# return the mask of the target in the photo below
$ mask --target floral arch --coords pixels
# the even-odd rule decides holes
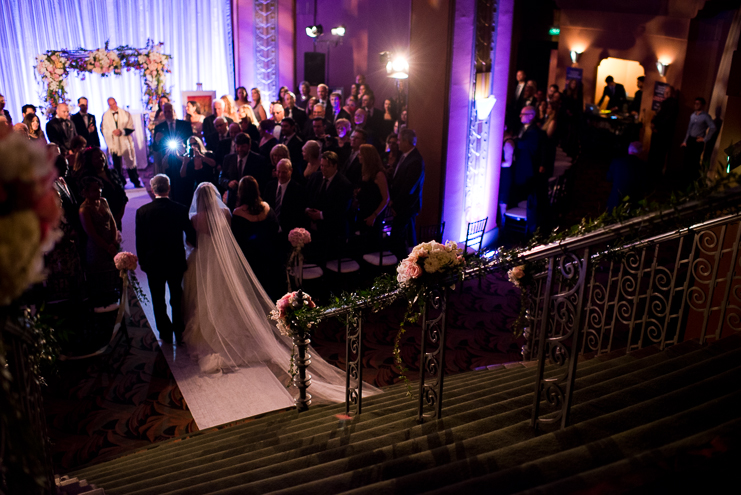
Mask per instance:
[[[82,80],[89,73],[95,73],[105,77],[111,74],[120,75],[124,69],[128,71],[137,70],[141,72],[142,83],[144,87],[143,102],[147,110],[151,110],[161,96],[170,96],[165,86],[165,74],[171,72],[169,65],[172,56],[162,53],[163,42],[155,44],[152,40],[148,40],[145,48],[139,49],[124,45],[109,50],[107,41],[104,47],[94,50],[77,49],[73,50],[50,50],[36,56],[36,73],[40,76],[44,89],[42,96],[47,114],[60,103],[69,101],[66,88],[67,78],[72,71],[82,74]]]

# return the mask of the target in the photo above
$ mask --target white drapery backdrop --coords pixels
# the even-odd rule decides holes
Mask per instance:
[[[15,122],[21,121],[21,106],[29,103],[40,107],[42,86],[35,76],[35,56],[51,49],[98,49],[108,41],[111,48],[121,45],[143,48],[148,39],[164,43],[163,52],[172,55],[171,73],[167,75],[167,84],[179,118],[183,117],[180,91],[196,90],[196,83],[201,82],[204,90],[215,90],[218,98],[223,94],[234,94],[234,79],[230,0],[0,0],[0,93],[6,98],[6,107]],[[127,108],[133,113],[140,113],[144,107],[142,101],[143,89],[138,71],[125,72],[120,76],[102,77],[96,74],[87,74],[84,81],[74,71],[68,78],[68,93],[74,114],[77,110],[76,99],[85,95],[89,101],[89,111],[100,120],[107,107],[106,101],[109,96],[115,97],[121,107]]]

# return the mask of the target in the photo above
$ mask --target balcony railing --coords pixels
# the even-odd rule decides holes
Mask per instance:
[[[551,423],[567,426],[579,354],[601,354],[624,348],[627,353],[649,345],[659,345],[662,349],[688,338],[697,338],[704,343],[741,330],[741,265],[738,246],[741,239],[741,189],[737,188],[697,201],[688,202],[671,209],[659,211],[554,243],[537,246],[512,258],[494,256],[488,261],[465,271],[464,280],[507,270],[516,265],[527,263],[539,268],[528,291],[529,304],[526,322],[524,360],[538,360],[532,421],[533,427]],[[447,283],[433,289],[429,295],[422,316],[423,339],[420,368],[418,419],[439,418],[442,414]],[[324,316],[345,316],[347,320],[347,363],[348,379],[346,411],[360,414],[362,402],[362,318],[381,302],[388,303],[402,296],[401,291],[394,291],[355,306],[329,309]],[[555,378],[543,378],[547,361],[563,371]],[[543,399],[551,406],[548,411],[540,407]]]

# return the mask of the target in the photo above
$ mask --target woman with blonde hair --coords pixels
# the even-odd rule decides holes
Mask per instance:
[[[262,104],[260,91],[257,87],[253,87],[251,91],[252,100],[251,105],[258,123],[264,121],[262,120],[267,120],[267,115],[265,109]]]
[[[383,218],[382,213],[388,204],[389,198],[389,187],[381,158],[377,150],[373,145],[362,144],[359,151],[359,158],[362,168],[362,181],[360,187],[357,191],[358,211],[356,230],[363,234],[377,233],[381,229]]]
[[[272,177],[275,178],[277,177],[277,166],[278,162],[282,159],[290,159],[290,154],[288,149],[286,145],[282,144],[277,144],[279,145],[274,146],[270,152],[270,158],[272,166]]]
[[[231,96],[224,94],[221,98],[225,105],[224,111],[224,115],[232,119],[235,123],[239,123],[239,117],[238,117],[236,104]]]
[[[252,108],[249,104],[239,106],[238,112],[239,122],[241,123],[242,120],[246,119],[253,125],[257,126],[258,122]]]

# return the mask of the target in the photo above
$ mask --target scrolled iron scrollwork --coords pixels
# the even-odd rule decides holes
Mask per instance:
[[[362,340],[362,324],[363,316],[362,312],[358,314],[351,313],[347,315],[346,322],[346,381],[345,385],[346,391],[346,414],[350,413],[351,405],[355,405],[355,414],[360,414],[362,409],[362,355],[363,351]]]
[[[423,310],[419,392],[418,415],[418,421],[428,418],[439,418],[441,414],[444,370],[445,364],[444,358],[445,352],[445,324],[447,304],[447,291],[445,287],[434,287],[425,294],[425,304]],[[434,409],[428,413],[424,412],[425,406]],[[428,345],[437,347],[428,351]],[[427,383],[427,375],[432,376],[431,380]],[[437,316],[431,317],[432,312],[437,312]]]

